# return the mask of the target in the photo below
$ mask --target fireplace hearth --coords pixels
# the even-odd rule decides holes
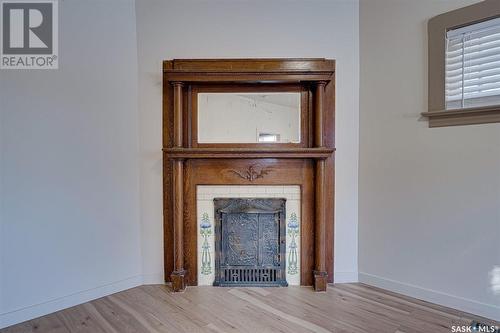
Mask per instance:
[[[286,247],[285,226],[285,206],[286,200],[281,198],[214,198],[215,214],[215,243],[216,247],[215,260],[216,272],[214,286],[287,286],[285,271],[285,251]]]

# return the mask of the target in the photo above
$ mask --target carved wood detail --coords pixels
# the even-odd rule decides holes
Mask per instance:
[[[270,168],[261,168],[258,172],[255,165],[251,165],[244,171],[240,171],[232,169],[228,171],[236,175],[241,178],[249,181],[252,182],[260,178],[264,178],[264,176],[269,174],[273,170]]]

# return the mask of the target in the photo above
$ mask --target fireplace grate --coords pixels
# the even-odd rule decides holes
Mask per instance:
[[[226,269],[223,269],[224,281],[231,283],[248,284],[252,285],[257,284],[276,283],[277,281],[282,279],[281,275],[281,271],[276,269],[270,268],[230,268]]]

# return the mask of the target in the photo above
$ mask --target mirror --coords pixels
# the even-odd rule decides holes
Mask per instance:
[[[198,93],[197,97],[198,111],[198,143],[300,143],[301,103],[301,92],[267,92],[265,93]]]

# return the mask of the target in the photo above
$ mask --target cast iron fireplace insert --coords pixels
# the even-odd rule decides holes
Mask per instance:
[[[214,286],[287,286],[285,271],[285,252],[286,248],[285,221],[285,207],[286,199],[278,198],[214,198],[215,212],[215,264],[216,268]]]

